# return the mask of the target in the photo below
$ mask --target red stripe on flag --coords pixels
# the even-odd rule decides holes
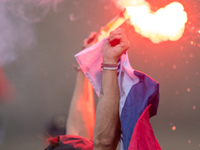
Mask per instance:
[[[139,118],[135,126],[131,139],[128,150],[161,150],[161,148],[155,137],[152,127],[149,121],[149,108],[151,107],[151,103],[150,105],[148,105]]]

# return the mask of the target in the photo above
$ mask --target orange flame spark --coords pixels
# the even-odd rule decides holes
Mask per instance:
[[[157,11],[155,13],[150,11],[150,6],[145,1],[144,4],[136,6],[128,6],[126,7],[127,11],[127,14],[130,15],[130,20],[131,24],[135,27],[135,32],[139,33],[145,37],[150,38],[151,42],[157,43],[168,40],[175,41],[181,38],[184,32],[185,26],[186,21],[187,23],[187,14],[184,10],[184,8],[181,3],[175,2],[171,3],[163,8],[161,8]]]

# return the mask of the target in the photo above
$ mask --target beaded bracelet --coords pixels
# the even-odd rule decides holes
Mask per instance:
[[[103,69],[110,70],[117,70],[118,68],[117,64],[103,64],[102,62],[101,67],[103,71]]]

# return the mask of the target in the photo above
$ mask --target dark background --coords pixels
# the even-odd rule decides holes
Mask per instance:
[[[0,149],[5,150],[17,149],[18,150],[28,150],[44,149],[46,143],[39,137],[47,137],[47,127],[51,122],[52,118],[58,115],[67,115],[75,83],[76,75],[76,71],[73,69],[72,64],[77,64],[73,56],[81,50],[83,39],[87,37],[91,31],[97,31],[119,13],[120,11],[111,0],[51,0],[42,7],[38,7],[36,12],[32,9],[33,5],[24,4],[19,1],[6,1],[0,0],[0,7],[1,13],[0,20],[0,25],[1,65],[8,79],[13,85],[15,89],[15,96],[10,100],[0,104],[1,116],[5,133],[4,139],[0,145]],[[135,32],[133,27],[126,23],[122,25],[126,32],[131,43],[131,47],[129,51],[129,57],[132,67],[137,70],[144,72],[160,83],[160,102],[157,116],[153,117],[151,121],[156,137],[160,145],[163,150],[196,150],[200,149],[200,69],[200,47],[199,5],[197,0],[190,1],[180,0],[188,14],[188,20],[183,37],[177,41],[171,42],[171,41],[155,44]],[[173,1],[170,0],[149,0],[153,11]],[[23,9],[24,13],[20,13],[19,9]]]

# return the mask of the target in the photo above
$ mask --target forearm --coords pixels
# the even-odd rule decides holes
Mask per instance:
[[[103,66],[104,70],[103,69],[102,80],[102,88],[101,92],[97,106],[96,115],[94,134],[94,149],[97,150],[115,150],[119,141],[120,133],[119,107],[120,95],[117,74],[117,70],[106,70],[109,68],[104,68],[104,67],[109,66],[111,67],[114,66],[112,69],[116,69],[115,65],[116,66],[119,59],[122,54],[129,48],[130,44],[125,35],[121,29],[117,29],[117,30],[111,32],[107,39],[104,43],[102,50],[103,62]]]
[[[94,149],[97,150],[107,150],[116,149],[119,140],[120,132],[119,110],[119,102],[120,98],[118,82],[117,77],[117,72],[115,69],[114,71],[108,70],[103,70],[102,81],[102,87],[100,96],[96,111],[96,118],[95,122],[96,122],[95,126],[94,135]]]
[[[89,81],[83,73],[82,71],[78,71],[77,74],[77,78],[75,87],[71,103],[70,107],[69,114],[67,122],[67,134],[74,135],[78,135],[84,137],[88,139],[92,139],[93,138],[94,122],[95,117],[94,102],[94,95],[92,86]]]

